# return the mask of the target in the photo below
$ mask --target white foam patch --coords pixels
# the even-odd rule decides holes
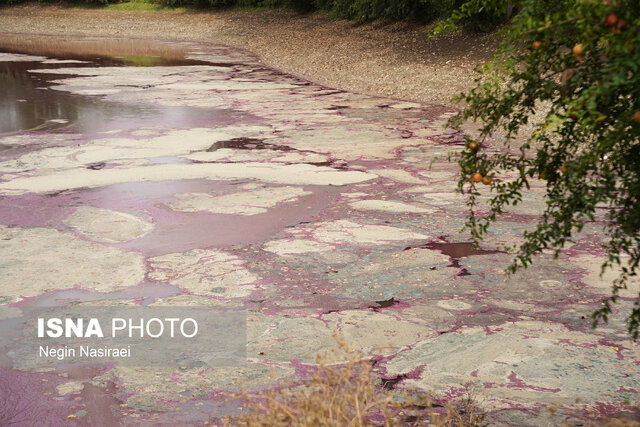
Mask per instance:
[[[346,244],[353,246],[370,246],[390,244],[395,242],[428,239],[427,235],[417,233],[407,229],[383,225],[367,224],[361,224],[347,220],[337,220],[328,222],[324,222],[297,227],[287,230],[287,234],[293,238],[276,240],[265,243],[263,249],[281,255],[293,255],[298,254],[324,252],[337,249],[337,245]]]
[[[176,196],[179,200],[168,205],[174,210],[185,212],[197,212],[204,211],[214,213],[226,214],[253,215],[264,213],[270,208],[282,203],[295,201],[300,197],[312,194],[312,192],[306,191],[298,187],[285,186],[287,187],[277,187],[261,188],[235,193],[218,196],[214,196],[202,193],[190,193],[180,194]]]
[[[372,126],[362,126],[340,125],[331,118],[324,118],[330,125],[318,127],[314,129],[284,132],[284,137],[291,141],[291,145],[297,149],[329,154],[334,158],[349,160],[382,158],[391,159],[396,157],[395,150],[409,144],[408,140],[380,130]]]
[[[240,164],[230,163],[206,163],[202,164],[163,164],[137,167],[91,170],[84,168],[59,171],[43,176],[23,177],[0,183],[0,194],[12,195],[30,193],[43,193],[82,188],[92,188],[131,182],[160,182],[170,180],[200,179],[219,180],[252,179],[270,183],[308,185],[334,185],[338,186],[362,182],[376,178],[376,175],[355,171],[340,171],[327,167],[318,167],[306,164],[288,165],[284,164],[244,163]]]
[[[405,212],[410,213],[430,213],[436,211],[433,209],[424,208],[396,201],[378,200],[369,200],[363,200],[352,202],[351,201],[350,206],[355,209],[369,211],[377,211],[397,213],[401,213]]]
[[[268,242],[263,246],[263,250],[274,253],[282,256],[303,254],[308,253],[316,253],[334,250],[336,246],[311,240],[300,240],[282,239]]]
[[[93,240],[105,242],[123,242],[139,238],[151,232],[153,228],[152,224],[128,213],[86,206],[81,206],[65,220],[66,224],[77,229],[80,233]]]
[[[3,53],[0,52],[0,62],[38,62],[46,60],[48,58],[41,56],[34,56],[21,54]]]
[[[201,295],[219,296],[231,298],[249,296],[256,288],[255,282],[259,279],[245,268],[246,261],[222,251],[197,249],[187,252],[170,254],[148,259],[152,270],[149,274],[150,279],[167,282],[193,293]]]
[[[70,235],[55,230],[43,228],[32,228],[28,229],[0,227],[0,274],[3,284],[3,295],[27,297],[38,295],[48,291],[77,287],[107,292],[138,284],[144,277],[145,265],[140,254],[77,239]]]
[[[49,59],[48,59],[41,62],[44,64],[73,64],[86,63],[90,63],[90,61],[72,60]]]
[[[375,169],[370,171],[371,172],[383,177],[399,182],[411,184],[425,184],[425,181],[413,175],[409,172],[404,170],[392,169]]]

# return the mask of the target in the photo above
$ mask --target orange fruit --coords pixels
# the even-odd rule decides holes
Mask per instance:
[[[632,119],[635,123],[640,124],[640,111],[636,111],[632,116]]]
[[[611,13],[607,14],[605,19],[604,24],[607,27],[611,27],[617,24],[618,22],[618,16],[614,13]]]
[[[471,141],[468,146],[468,147],[471,151],[475,151],[478,147],[478,143],[474,141]]]
[[[532,48],[535,50],[539,49],[541,47],[542,43],[539,41],[534,41],[532,45]]]
[[[628,23],[626,20],[622,19],[620,19],[617,24],[616,27],[617,29],[621,31],[625,29],[627,27]]]
[[[471,179],[471,181],[476,183],[482,181],[483,179],[483,178],[482,174],[478,173],[474,173]]]
[[[492,179],[490,177],[486,176],[482,178],[482,180],[483,184],[488,185],[490,185],[492,183]]]
[[[575,55],[578,57],[580,57],[584,55],[584,49],[583,45],[579,43],[574,46],[572,52],[573,50],[574,55]]]

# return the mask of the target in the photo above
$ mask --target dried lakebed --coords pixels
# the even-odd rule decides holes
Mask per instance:
[[[0,122],[0,239],[2,361],[2,402],[15,402],[0,419],[59,424],[149,425],[170,422],[198,424],[239,410],[236,403],[224,401],[228,391],[265,389],[307,376],[318,356],[339,349],[332,335],[337,332],[358,351],[377,360],[375,371],[398,389],[433,391],[452,400],[471,388],[493,422],[532,425],[620,411],[637,401],[640,350],[625,334],[624,316],[637,292],[637,282],[625,293],[611,322],[593,332],[588,317],[608,291],[612,273],[599,278],[601,232],[599,223],[585,225],[586,232],[556,260],[544,253],[529,270],[508,278],[502,273],[511,257],[501,246],[517,243],[544,203],[544,183],[536,183],[521,203],[497,223],[481,249],[473,249],[461,229],[465,219],[464,197],[454,192],[457,170],[446,155],[463,147],[463,135],[444,126],[453,109],[360,95],[318,86],[265,67],[249,53],[221,46],[191,43],[165,44],[184,53],[171,61],[144,57],[0,53],[3,84],[2,108],[9,118]],[[115,363],[86,367],[65,366],[29,368],[12,332],[26,315],[40,307],[140,306],[154,307],[241,307],[247,311],[247,364],[240,366],[126,366]],[[545,407],[558,406],[553,416]]]

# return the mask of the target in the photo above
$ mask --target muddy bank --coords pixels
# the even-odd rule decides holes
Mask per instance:
[[[491,35],[449,35],[433,39],[428,38],[432,27],[414,26],[399,23],[391,25],[375,24],[360,25],[347,21],[337,21],[323,13],[300,15],[287,11],[248,12],[236,11],[192,12],[142,12],[72,9],[55,6],[28,5],[0,9],[0,34],[16,33],[31,34],[84,35],[207,41],[226,44],[247,49],[255,53],[267,64],[281,70],[331,87],[368,94],[388,96],[427,103],[448,104],[452,96],[472,86],[474,76],[473,67],[491,58],[495,44]]]

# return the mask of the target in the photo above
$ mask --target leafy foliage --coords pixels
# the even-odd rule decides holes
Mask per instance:
[[[514,9],[518,7],[519,2],[500,0],[469,0],[461,3],[456,1],[456,8],[449,12],[447,19],[437,25],[435,32],[440,33],[445,30],[455,29],[458,25],[462,24],[469,29],[480,31],[487,31],[495,28],[496,26],[512,16]]]
[[[69,3],[78,4],[84,4],[93,6],[97,6],[110,4],[117,3],[119,0],[68,0]],[[0,0],[0,7],[14,5],[18,4],[23,3],[28,0]],[[43,3],[47,3],[47,0],[38,0],[38,2]]]
[[[502,41],[497,59],[482,69],[475,88],[458,98],[468,106],[451,122],[457,124],[470,119],[481,121],[481,140],[469,145],[458,160],[462,170],[458,189],[469,194],[470,215],[466,224],[476,239],[481,239],[491,224],[508,206],[518,204],[534,179],[546,180],[546,207],[535,229],[527,232],[509,271],[513,272],[532,263],[532,255],[553,247],[557,252],[599,214],[604,214],[607,241],[604,246],[607,256],[601,270],[620,268],[620,276],[612,285],[612,293],[593,315],[594,323],[606,321],[620,293],[637,274],[640,261],[640,50],[640,12],[637,0],[522,0],[515,5],[519,11],[510,24],[501,31]],[[526,140],[516,152],[489,153],[482,149],[483,139],[497,131],[505,133],[507,144],[520,132],[526,132]],[[506,0],[470,0],[440,29],[453,26],[482,8],[496,12],[506,11]],[[480,216],[476,211],[479,193],[474,174],[488,182],[494,194],[487,215]],[[628,320],[629,331],[636,340],[640,329],[640,297],[635,302]],[[546,111],[542,120],[532,123],[532,114]]]
[[[455,9],[463,4],[463,0],[65,0],[71,3],[77,4],[102,5],[112,4],[111,9],[118,10],[163,10],[162,6],[171,7],[216,8],[226,8],[235,6],[246,7],[271,8],[283,7],[295,10],[301,13],[306,13],[315,10],[327,10],[337,18],[355,20],[363,22],[376,20],[393,21],[408,20],[420,23],[427,23],[442,18],[447,19]],[[462,20],[466,29],[485,31],[495,28],[496,24],[502,22],[502,16],[492,14],[486,11],[482,11]],[[28,0],[0,0],[0,6],[20,3]],[[43,3],[56,0],[37,0]]]
[[[360,21],[370,21],[376,19],[398,20],[407,19],[422,22],[429,22],[437,17],[439,10],[432,1],[416,0],[333,0],[331,8],[336,15],[343,18],[359,20]]]

